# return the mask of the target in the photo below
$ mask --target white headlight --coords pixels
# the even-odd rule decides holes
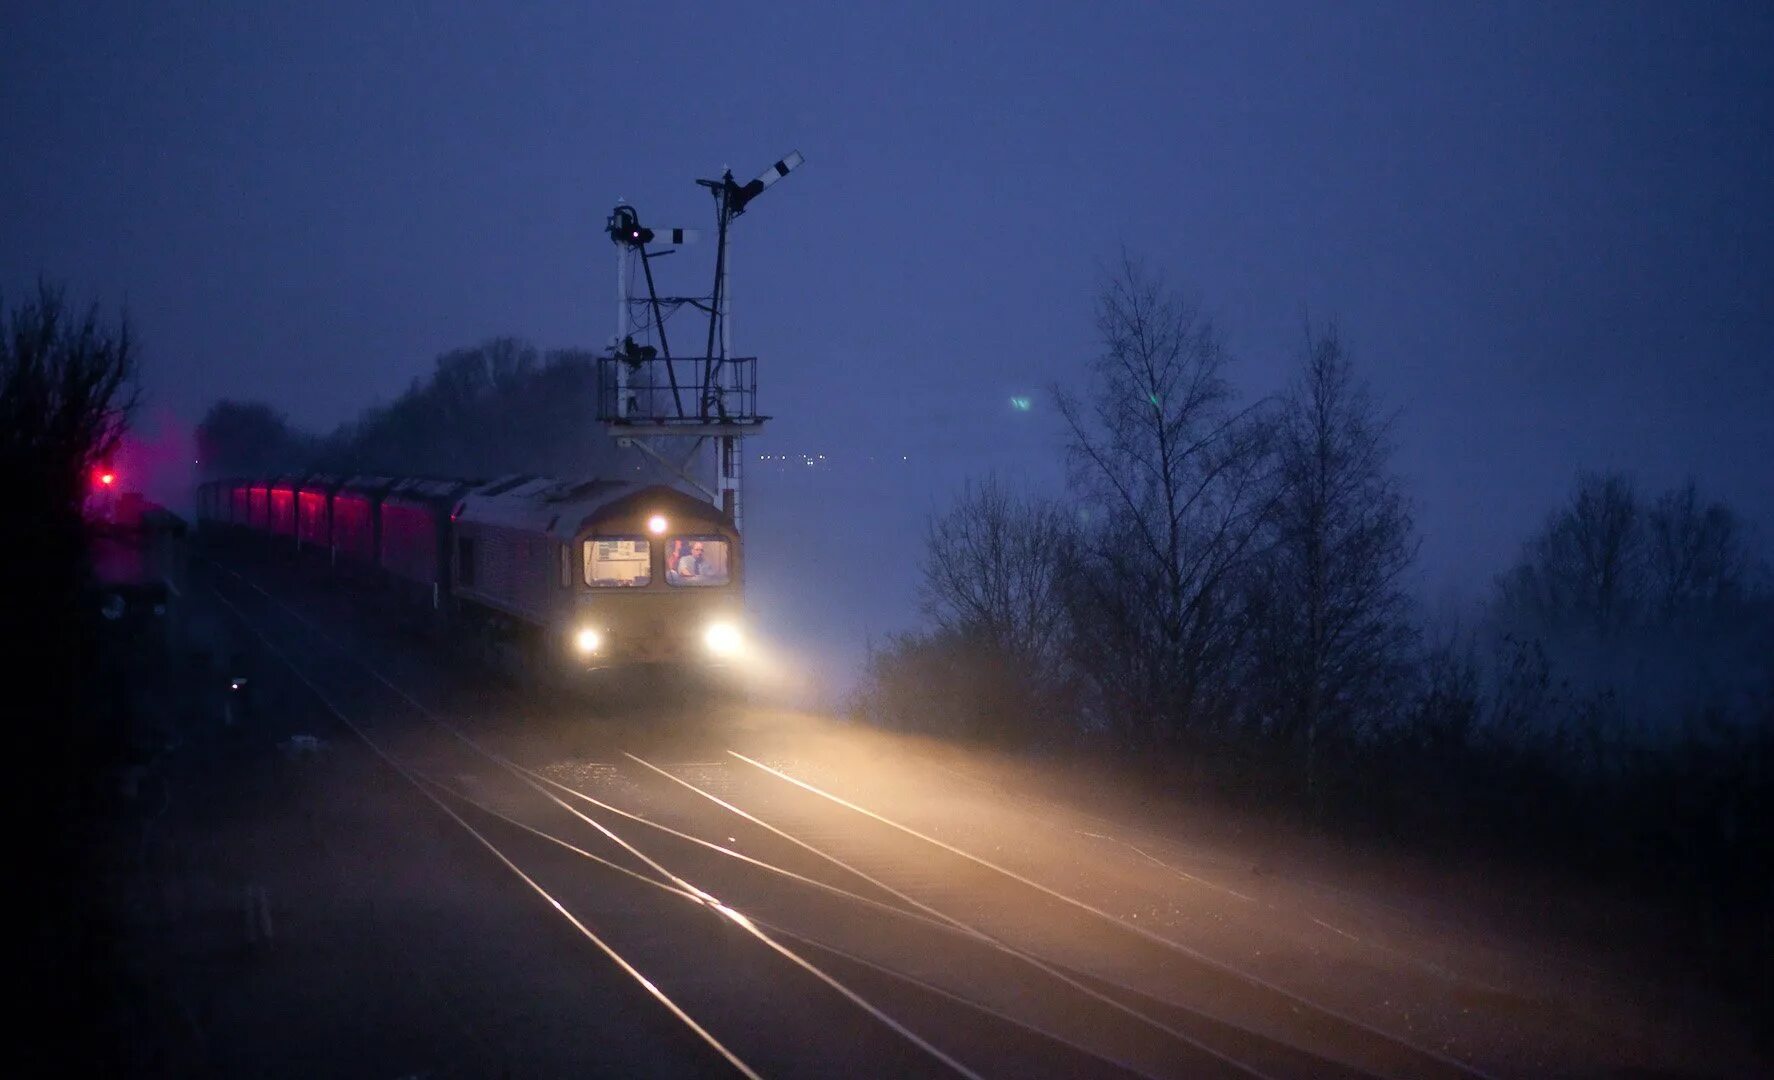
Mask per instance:
[[[704,637],[705,643],[710,652],[718,656],[733,656],[741,650],[742,638],[737,627],[727,622],[714,622],[707,627]]]
[[[655,514],[648,519],[647,526],[649,531],[655,535],[660,535],[664,533],[668,527],[668,521],[664,516]]]
[[[594,654],[601,648],[602,638],[599,632],[590,628],[581,628],[574,637],[574,644],[580,653],[588,655]]]

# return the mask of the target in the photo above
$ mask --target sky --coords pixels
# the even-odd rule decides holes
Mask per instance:
[[[736,352],[757,355],[767,429],[751,443],[748,512],[755,599],[795,640],[824,642],[830,664],[852,664],[863,643],[915,622],[916,562],[926,519],[969,477],[995,472],[1035,489],[1057,490],[1064,468],[1048,387],[1080,385],[1093,341],[1092,294],[1124,248],[1168,275],[1223,331],[1240,394],[1254,399],[1286,384],[1308,323],[1335,322],[1386,410],[1423,539],[1416,587],[1430,603],[1478,597],[1582,469],[1625,469],[1650,491],[1691,476],[1774,534],[1774,9],[1763,3],[1377,4],[949,3],[877,5],[311,4],[0,4],[0,294],[15,296],[42,276],[131,315],[146,350],[144,436],[176,442],[216,396],[266,398],[303,426],[324,430],[399,392],[442,351],[508,333],[548,346],[602,346],[614,329],[614,259],[601,225],[618,197],[656,223],[707,226],[709,200],[693,181],[729,166],[743,179],[795,148],[807,164],[761,198],[735,228],[732,322]],[[825,453],[817,468],[756,461],[756,457]]]

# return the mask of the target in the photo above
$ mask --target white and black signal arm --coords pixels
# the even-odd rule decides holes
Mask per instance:
[[[701,235],[700,230],[685,228],[652,228],[642,225],[632,207],[622,204],[614,209],[607,222],[607,231],[615,243],[639,249],[656,242],[663,244],[680,245],[696,241]]]
[[[723,179],[728,213],[735,217],[744,212],[747,204],[780,179],[802,164],[804,159],[797,150],[774,163],[755,179],[742,186],[737,184],[728,173]]]

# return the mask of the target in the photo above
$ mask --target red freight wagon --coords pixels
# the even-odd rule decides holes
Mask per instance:
[[[340,483],[335,477],[316,476],[305,479],[297,492],[297,537],[300,547],[322,551],[330,550],[332,542],[331,500]]]
[[[269,483],[265,481],[254,481],[249,491],[249,527],[256,531],[269,531]]]
[[[378,560],[379,522],[378,508],[382,497],[394,481],[383,477],[357,476],[349,479],[334,494],[332,500],[332,539],[336,559],[362,567],[374,567]]]
[[[269,531],[274,535],[294,538],[296,534],[296,492],[300,486],[300,477],[279,477],[270,487]]]
[[[449,515],[453,506],[473,485],[464,481],[409,479],[396,484],[383,498],[380,509],[380,564],[393,583],[437,605],[447,585]]]

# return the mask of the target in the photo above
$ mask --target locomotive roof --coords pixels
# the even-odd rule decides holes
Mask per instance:
[[[330,492],[343,484],[343,478],[333,474],[324,474],[319,473],[310,475],[304,479],[301,485],[301,491],[325,491]]]
[[[566,481],[543,477],[520,476],[503,478],[466,493],[454,514],[459,524],[496,526],[549,534],[562,541],[571,540],[585,519],[617,502],[644,492],[656,492],[661,500],[679,509],[690,503],[718,514],[715,508],[678,489],[661,485],[608,480]]]
[[[377,493],[384,491],[397,481],[394,477],[369,474],[354,474],[346,479],[336,490],[343,491]]]
[[[397,481],[384,497],[388,500],[428,504],[452,503],[479,482],[459,479],[425,478],[405,478]]]

